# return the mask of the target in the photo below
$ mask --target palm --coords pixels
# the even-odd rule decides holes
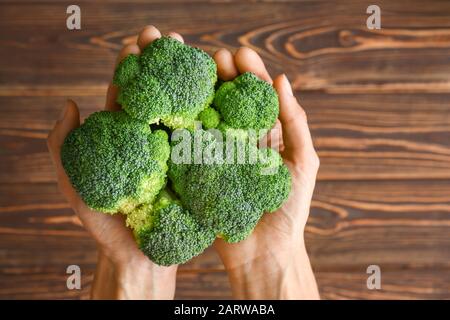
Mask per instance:
[[[110,255],[112,256],[128,254],[138,249],[133,236],[131,229],[127,228],[125,225],[124,217],[119,214],[112,215],[99,213],[88,208],[82,203],[81,199],[77,199],[81,202],[82,209],[77,212],[83,224],[88,231],[99,244],[102,249],[111,253]],[[120,256],[116,258],[122,260]]]
[[[215,246],[228,268],[233,268],[248,262],[248,258],[253,260],[273,255],[281,255],[286,252],[290,252],[290,244],[299,242],[303,234],[303,229],[309,214],[309,207],[314,186],[307,183],[312,180],[307,176],[307,173],[300,170],[289,159],[289,155],[282,151],[285,163],[290,170],[292,178],[292,188],[290,196],[283,206],[274,212],[264,214],[249,237],[241,242],[233,244],[229,244],[220,239],[216,241]]]

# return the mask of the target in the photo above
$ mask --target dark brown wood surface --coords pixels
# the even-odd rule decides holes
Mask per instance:
[[[242,45],[250,46],[262,55],[273,75],[283,72],[293,81],[297,96],[307,112],[315,144],[321,159],[321,166],[306,235],[307,246],[323,299],[408,299],[450,298],[450,1],[376,1],[382,11],[382,30],[367,30],[366,23],[368,1],[137,1],[78,1],[82,14],[82,31],[68,31],[65,25],[67,1],[0,1],[0,298],[43,298],[47,299],[88,298],[96,261],[96,247],[58,191],[54,172],[46,148],[45,139],[68,96],[78,102],[83,116],[101,108],[116,56],[122,45],[132,40],[141,27],[148,24],[157,25],[164,33],[173,30],[182,33],[188,43],[201,47],[211,53],[220,47],[235,49]],[[225,272],[213,250],[208,251],[180,268],[177,287],[177,298],[230,298],[230,291]],[[70,264],[80,265],[83,277],[81,291],[67,291],[65,269]],[[382,272],[382,290],[368,290],[366,268],[372,264],[380,265]]]

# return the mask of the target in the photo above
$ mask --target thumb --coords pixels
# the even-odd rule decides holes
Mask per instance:
[[[68,178],[62,165],[60,155],[61,147],[65,139],[69,132],[80,126],[79,112],[76,104],[72,100],[68,100],[64,109],[63,110],[63,115],[61,119],[57,121],[54,127],[50,132],[47,139],[47,145],[56,170],[57,178],[59,187],[73,208],[77,208],[78,198]]]
[[[292,161],[301,163],[306,159],[310,157],[311,153],[315,153],[311,136],[308,126],[305,112],[299,104],[293,94],[291,86],[286,76],[282,74],[275,79],[273,85],[277,92],[279,97],[280,109],[280,113],[279,118],[281,122],[283,135],[283,141],[285,149],[282,156],[288,156]]]
[[[47,145],[55,163],[59,163],[59,157],[60,149],[65,139],[69,132],[76,128],[80,126],[80,117],[78,108],[74,101],[68,99],[66,105],[63,110],[63,115],[61,119],[57,121],[54,127],[50,132],[47,139]]]
[[[78,108],[75,102],[69,99],[68,99],[64,108],[62,112],[62,118],[56,122],[54,128],[50,132],[47,140],[52,147],[56,147],[61,146],[69,132],[76,128],[80,126],[79,112]]]

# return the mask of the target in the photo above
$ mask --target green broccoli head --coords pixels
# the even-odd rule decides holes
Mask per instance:
[[[145,204],[137,208],[127,215],[127,224],[134,229],[134,233],[140,249],[155,263],[166,266],[170,265],[183,263],[198,255],[211,245],[215,238],[215,234],[210,230],[200,225],[181,205],[169,192],[163,190],[154,204]]]
[[[118,102],[122,105],[123,109],[133,117],[151,123],[162,121],[167,127],[178,128],[193,127],[194,121],[200,112],[210,105],[214,97],[214,87],[217,80],[217,68],[213,59],[206,53],[200,49],[191,47],[169,37],[163,37],[156,40],[144,49],[140,56],[132,55],[127,56],[117,67],[113,81],[120,89],[118,96]]]
[[[212,150],[222,150],[208,157],[215,160],[201,163],[175,161],[174,152],[179,152],[178,147],[182,143],[183,153],[187,150],[184,139],[173,141],[172,154],[169,164],[168,176],[172,183],[172,188],[179,196],[184,207],[190,211],[202,225],[213,230],[215,234],[230,242],[237,242],[246,238],[254,228],[264,212],[272,212],[278,209],[288,197],[290,191],[291,179],[289,171],[283,163],[279,154],[271,149],[259,149],[250,144],[245,144],[245,152],[247,160],[239,164],[236,152],[228,159],[229,151],[223,149],[227,142],[222,145],[212,134],[198,129],[192,136],[201,131],[204,136],[202,143],[195,146],[195,136],[190,139],[192,154],[197,152],[193,149],[201,145],[203,155],[210,154]],[[250,160],[252,155],[257,155],[256,159]]]
[[[248,72],[239,76],[232,81],[224,82],[217,91],[214,100],[214,106],[220,113],[224,121],[223,128],[243,129],[266,130],[272,128],[279,114],[279,103],[277,94],[273,87],[268,83],[260,79],[254,74]]]
[[[170,154],[170,147],[167,133],[160,130],[152,133],[147,123],[132,118],[122,111],[116,112],[103,111],[94,113],[86,119],[82,125],[71,132],[66,138],[61,150],[61,160],[67,174],[76,190],[88,207],[105,213],[128,212],[140,203],[153,201],[165,184],[168,158]]]

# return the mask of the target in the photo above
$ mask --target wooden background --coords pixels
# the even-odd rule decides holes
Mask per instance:
[[[45,139],[68,96],[77,101],[84,116],[102,107],[117,51],[145,25],[154,24],[165,32],[172,30],[182,33],[189,44],[199,46],[212,53],[220,47],[235,49],[243,44],[254,48],[263,56],[273,76],[284,71],[295,84],[296,94],[307,111],[314,140],[322,162],[306,236],[308,248],[323,299],[365,299],[450,298],[450,1],[428,0],[390,1],[194,1],[76,1],[82,12],[82,31],[68,31],[65,25],[67,2],[54,0],[41,1],[0,1],[0,298],[88,298],[96,261],[96,247],[57,190],[55,176],[46,148]],[[183,266],[178,273],[177,298],[230,298],[230,291],[226,276],[215,252],[209,251]],[[81,291],[66,290],[66,267],[71,264],[81,265],[83,278]],[[366,29],[366,7],[374,2],[382,9],[382,30],[372,31]],[[367,290],[366,285],[366,267],[372,264],[380,265],[382,272],[382,290]]]

